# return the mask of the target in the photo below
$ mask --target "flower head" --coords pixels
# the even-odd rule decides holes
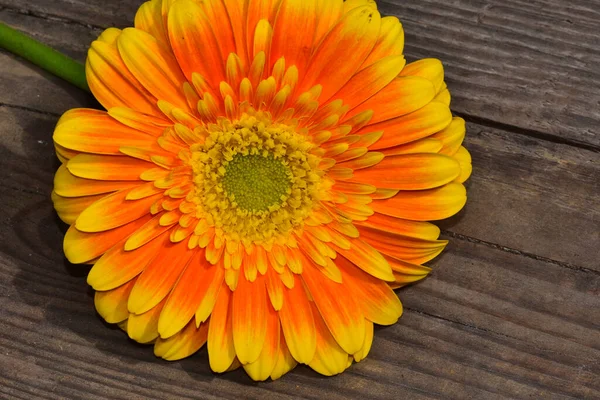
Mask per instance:
[[[63,114],[53,135],[61,165],[56,174],[53,198],[57,212],[70,227],[64,239],[65,254],[71,262],[94,264],[87,281],[96,290],[95,307],[108,323],[118,323],[135,341],[154,344],[155,354],[170,361],[188,356],[207,343],[211,369],[219,373],[241,365],[254,380],[277,379],[301,362],[326,375],[338,374],[367,355],[372,342],[374,324],[395,324],[403,309],[393,289],[424,278],[431,269],[422,265],[440,253],[447,241],[437,240],[440,230],[428,221],[446,218],[458,212],[467,201],[463,183],[471,172],[469,153],[461,146],[465,131],[464,120],[452,117],[441,62],[429,58],[406,65],[403,55],[403,30],[396,17],[381,17],[373,0],[152,0],[142,5],[135,18],[135,28],[108,29],[91,45],[85,70],[93,94],[107,111],[76,109]]]

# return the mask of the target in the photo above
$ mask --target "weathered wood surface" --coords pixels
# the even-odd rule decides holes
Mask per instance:
[[[180,362],[168,363],[155,359],[150,348],[133,344],[117,329],[108,328],[94,313],[91,293],[85,283],[86,270],[65,262],[60,248],[64,227],[53,214],[49,198],[56,161],[52,153],[51,134],[58,115],[70,107],[96,105],[88,96],[12,56],[0,52],[0,167],[3,185],[0,197],[4,215],[0,232],[0,398],[291,398],[504,398],[600,398],[600,231],[598,127],[598,69],[586,62],[598,59],[598,30],[587,30],[600,20],[592,2],[512,1],[503,3],[470,1],[391,1],[380,3],[385,13],[401,15],[407,34],[407,55],[412,58],[434,55],[444,58],[455,111],[468,115],[468,138],[465,144],[473,154],[474,173],[469,184],[469,203],[463,213],[441,224],[451,242],[447,252],[432,264],[436,272],[423,283],[398,291],[407,311],[396,326],[378,329],[370,357],[340,376],[326,379],[302,367],[278,381],[254,384],[240,371],[218,377],[208,370],[206,351]],[[137,5],[135,1],[0,0],[0,19],[82,60],[87,46],[104,26],[128,24]],[[553,92],[541,84],[555,72],[561,89]],[[578,40],[570,50],[577,63],[560,58],[568,42]],[[559,16],[572,22],[568,29],[559,23],[543,25]],[[570,68],[578,69],[583,75],[571,74]]]

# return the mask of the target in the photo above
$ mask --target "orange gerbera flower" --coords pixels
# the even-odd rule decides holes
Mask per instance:
[[[70,227],[63,242],[66,256],[73,263],[94,263],[87,280],[96,291],[95,302],[98,313],[110,323],[118,323],[134,341],[154,344],[155,354],[170,361],[188,356],[207,343],[211,369],[220,373],[241,365],[254,380],[277,379],[301,362],[326,375],[338,374],[367,355],[373,339],[373,324],[393,325],[402,314],[402,306],[392,289],[424,278],[431,269],[422,265],[440,253],[447,241],[437,240],[440,230],[428,221],[446,218],[458,212],[467,201],[463,183],[471,172],[469,153],[461,146],[465,131],[464,120],[452,117],[441,63],[430,58],[405,65],[402,26],[395,17],[382,18],[372,0],[152,0],[142,5],[135,18],[135,28],[107,29],[90,47],[87,63],[87,80],[94,95],[108,112],[77,108],[62,115],[53,136],[62,165],[56,173],[53,201],[58,214]]]

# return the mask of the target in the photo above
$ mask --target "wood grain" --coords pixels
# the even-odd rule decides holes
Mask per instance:
[[[594,65],[598,58],[598,2],[546,0],[475,1],[389,1],[379,3],[385,13],[400,15],[407,32],[407,51],[410,57],[439,56],[446,61],[448,80],[454,95],[453,110],[469,116],[467,146],[473,155],[474,172],[469,184],[468,208],[441,225],[452,244],[433,264],[434,272],[426,281],[398,291],[406,310],[398,325],[377,329],[370,357],[340,376],[325,379],[303,366],[276,382],[254,383],[241,371],[218,376],[209,372],[206,349],[181,362],[168,363],[155,358],[150,347],[134,344],[119,330],[104,324],[94,311],[92,293],[85,283],[86,268],[66,263],[61,250],[65,227],[55,216],[49,198],[56,162],[50,137],[58,116],[68,108],[98,106],[88,95],[0,51],[0,156],[2,221],[0,231],[0,398],[13,399],[115,398],[124,399],[206,398],[459,399],[541,398],[546,399],[600,399],[600,311],[599,214],[598,91],[600,79]],[[0,19],[82,60],[87,46],[103,26],[128,26],[139,2],[108,0],[0,0]]]
[[[399,16],[406,31],[406,54],[409,59],[432,57],[440,58],[446,66],[447,80],[454,98],[453,111],[492,123],[509,124],[522,129],[521,133],[566,142],[588,148],[600,149],[600,129],[597,122],[600,117],[600,70],[596,67],[600,62],[600,2],[587,0],[568,1],[546,0],[527,1],[521,0],[455,0],[451,1],[429,0],[379,0],[378,5],[383,14]],[[97,0],[0,0],[0,5],[19,13],[28,13],[47,18],[57,18],[69,24],[98,28],[112,26],[131,26],[136,8],[143,1]]]
[[[515,251],[543,257],[555,261],[568,268],[582,267],[600,273],[600,203],[600,153],[570,146],[518,135],[468,122],[465,144],[473,156],[474,173],[468,183],[468,200],[466,208],[459,214],[439,224],[453,233],[464,235],[506,247],[508,251]]]
[[[0,104],[16,106],[59,115],[68,109],[76,107],[98,107],[98,103],[86,92],[79,90],[72,90],[69,84],[54,76],[16,57],[9,55],[5,52],[0,52],[0,64],[2,68],[2,79],[0,79]],[[85,60],[85,56],[88,46],[98,35],[100,31],[58,21],[53,21],[12,12],[5,10],[0,10],[0,20],[15,28],[27,33],[39,40],[81,61]]]
[[[446,2],[435,0],[406,1],[402,0],[386,0],[378,2],[383,13],[398,16],[403,23],[406,34],[406,54],[414,58],[433,57],[442,59],[446,68],[448,83],[454,100],[453,109],[460,113],[533,131],[527,133],[555,140],[565,140],[574,144],[591,145],[597,150],[600,143],[600,136],[597,122],[600,117],[600,72],[597,67],[600,57],[600,3],[596,1],[574,1],[564,2],[553,0],[526,1],[520,0],[457,0]]]

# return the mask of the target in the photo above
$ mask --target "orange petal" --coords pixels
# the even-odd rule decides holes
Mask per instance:
[[[213,32],[210,21],[199,4],[190,0],[182,0],[174,3],[169,12],[168,21],[170,43],[179,64],[188,80],[192,82],[192,73],[197,72],[215,85],[225,79],[223,59],[225,55],[221,55],[218,42]]]
[[[432,269],[428,267],[407,262],[391,257],[385,256],[393,270],[395,281],[389,284],[392,289],[396,289],[410,283],[418,281],[425,278],[430,273]]]
[[[53,205],[58,215],[62,221],[70,225],[74,224],[76,220],[83,211],[92,204],[105,196],[104,194],[91,196],[79,197],[63,197],[57,194],[53,191],[51,194]]]
[[[464,119],[458,117],[454,117],[451,123],[443,130],[431,136],[433,138],[440,140],[443,146],[439,153],[453,156],[458,150],[464,140],[466,128]]]
[[[232,321],[233,339],[237,357],[242,364],[247,364],[256,361],[260,355],[266,338],[267,323],[267,295],[263,278],[259,277],[253,282],[248,281],[243,275],[239,280],[236,289],[233,294],[232,306],[231,310],[232,314]]]
[[[127,308],[127,303],[129,295],[135,282],[135,278],[129,282],[115,289],[107,291],[98,291],[95,295],[94,302],[97,312],[109,323],[118,323],[127,319],[129,315]]]
[[[73,109],[68,111],[60,118],[54,131],[53,138],[56,143],[68,149],[84,152],[100,154],[122,155],[118,148],[128,146],[134,147],[144,146],[150,141],[154,139],[149,135],[126,126],[109,116],[106,112],[88,109]]]
[[[210,22],[223,58],[223,63],[231,53],[236,53],[236,40],[231,19],[226,17],[229,15],[225,4],[223,0],[213,0],[200,2]],[[236,34],[240,31],[236,30]]]
[[[369,194],[374,193],[377,189],[375,186],[367,184],[363,184],[351,182],[336,182],[332,189],[335,190],[346,193],[355,194]]]
[[[228,14],[235,42],[236,49],[234,53],[240,57],[243,66],[248,66],[248,54],[246,46],[246,24],[247,0],[242,1],[236,0],[223,0]],[[226,20],[223,15],[219,15],[219,18]]]
[[[359,239],[354,239],[351,243],[351,249],[349,250],[343,249],[336,246],[332,245],[336,251],[369,274],[385,281],[393,281],[393,276],[391,268],[383,256],[369,244]]]
[[[162,193],[157,194],[140,200],[125,200],[129,190],[121,190],[105,197],[97,201],[83,211],[78,218],[75,224],[78,230],[85,232],[100,232],[119,227],[127,224],[149,214],[151,205],[162,197]]]
[[[141,112],[152,115],[160,115],[160,111],[156,106],[156,98],[149,93],[128,70],[119,53],[115,43],[107,43],[99,40],[92,42],[89,50],[86,65],[86,76],[88,84],[95,98],[107,109],[114,107],[124,107],[133,108]]]
[[[434,85],[436,95],[442,87],[444,79],[444,72],[442,64],[440,60],[431,58],[426,58],[410,63],[404,68],[400,74],[402,76],[412,76],[424,78],[428,80]]]
[[[253,88],[263,76],[266,62],[271,52],[273,29],[269,22],[263,19],[258,22],[253,37],[253,46],[252,48],[254,57],[247,77],[240,82],[244,84],[244,86],[240,88],[240,97],[247,101],[252,98],[252,94]]]
[[[107,156],[88,154],[79,154],[71,159],[67,164],[67,168],[72,174],[81,178],[110,181],[111,180],[136,181],[140,180],[140,175],[147,170],[153,168],[154,164],[128,157],[118,156]]]
[[[73,224],[69,229],[65,235],[63,246],[64,253],[68,260],[73,263],[83,263],[95,259],[103,254],[108,250],[128,236],[134,231],[144,224],[150,219],[149,216],[145,216],[120,227],[99,233],[88,233],[80,231]]]
[[[387,156],[402,155],[406,154],[429,153],[438,153],[443,148],[443,144],[440,140],[432,138],[434,135],[423,139],[420,139],[412,142],[396,146],[383,149],[380,149],[381,153]]]
[[[277,360],[274,368],[270,376],[272,380],[278,379],[285,374],[293,369],[297,364],[296,360],[293,357],[286,343],[283,332],[280,332],[280,342],[279,347],[276,358]]]
[[[380,27],[381,18],[379,12],[368,7],[359,7],[346,14],[340,21],[325,37],[317,49],[310,63],[300,88],[300,92],[304,92],[316,84],[323,84],[323,90],[320,97],[321,101],[326,101],[343,87],[353,76],[371,51],[376,42]],[[345,57],[340,49],[352,48],[352,57]],[[288,39],[288,35],[281,35],[282,38]],[[305,32],[314,32],[314,30],[301,30]],[[274,37],[277,38],[277,31]]]
[[[369,99],[353,109],[345,116],[347,120],[360,113],[369,110],[373,110],[374,114],[369,123],[374,124],[411,113],[427,105],[435,97],[435,90],[433,84],[424,78],[416,77],[400,77],[395,79]],[[372,128],[371,131],[376,131],[381,130]]]
[[[194,316],[208,288],[207,283],[211,283],[216,271],[221,267],[210,265],[205,259],[201,251],[197,251],[195,255],[184,270],[172,291],[167,298],[165,306],[160,316],[158,328],[161,338],[168,338],[181,330]]]
[[[316,336],[317,340],[315,355],[309,364],[311,368],[322,375],[331,376],[341,373],[347,368],[348,353],[338,344],[330,332],[317,307],[313,303],[313,312],[315,323]]]
[[[316,348],[316,335],[313,317],[309,300],[303,286],[300,282],[295,282],[293,288],[283,288],[283,305],[279,313],[280,321],[287,346],[294,359],[301,363],[308,364],[313,359]]]
[[[436,102],[432,102],[413,113],[364,127],[356,133],[363,134],[373,132],[384,131],[383,136],[377,142],[370,146],[370,150],[377,150],[392,147],[426,137],[447,127],[452,122],[452,116],[448,106]]]
[[[287,65],[295,65],[298,69],[301,77],[306,71],[306,66],[312,53],[314,44],[314,36],[317,26],[317,0],[282,0],[274,24],[273,29],[274,29],[270,56],[269,67],[273,65],[279,58],[284,57]],[[290,30],[302,34],[289,35]]]
[[[366,321],[365,326],[365,340],[362,347],[360,351],[354,354],[353,357],[356,362],[359,362],[367,357],[372,345],[374,333],[374,327],[372,321]]]
[[[165,226],[161,226],[159,222],[164,214],[158,214],[144,225],[137,230],[129,237],[125,243],[124,248],[125,251],[132,251],[144,245],[168,230],[171,230],[172,225]]]
[[[156,256],[146,267],[139,277],[135,286],[130,296],[128,306],[130,312],[138,314],[144,313],[162,301],[171,291],[187,265],[194,252],[189,250],[186,243],[172,244],[167,236],[161,248]]]
[[[141,30],[133,28],[125,28],[118,40],[118,46],[119,52],[129,70],[145,88],[157,98],[168,102],[189,112],[188,102],[183,94],[183,85],[185,79],[172,53],[153,37],[149,34]]]
[[[319,44],[325,36],[339,21],[343,15],[344,11],[344,4],[343,0],[330,0],[326,1],[317,1],[317,12],[318,18],[314,41],[315,44]]]
[[[266,321],[266,328],[265,341],[260,354],[257,360],[251,363],[244,365],[244,369],[253,380],[258,381],[264,381],[271,375],[276,365],[278,356],[281,330],[277,312],[271,307],[267,305],[267,311],[265,315]]]
[[[89,196],[109,193],[123,189],[128,188],[136,184],[134,182],[122,181],[102,181],[78,178],[69,171],[65,163],[58,168],[54,178],[54,190],[57,195],[64,197],[74,197]]]
[[[386,215],[375,213],[365,221],[358,221],[353,224],[358,227],[362,226],[369,227],[405,236],[430,240],[434,240],[438,238],[440,233],[440,229],[436,225],[426,222],[413,221],[391,217]]]
[[[202,322],[206,321],[212,312],[217,301],[219,292],[222,288],[225,277],[225,272],[221,263],[220,263],[207,269],[204,274],[204,278],[198,283],[197,291],[203,295],[200,303],[195,313],[195,318],[197,327]]]
[[[454,180],[460,173],[460,165],[455,159],[441,154],[423,153],[386,157],[375,166],[354,171],[353,181],[363,183],[376,185],[383,188],[406,190],[417,190],[428,189],[441,186]]]
[[[155,343],[154,348],[154,354],[157,356],[169,361],[173,361],[182,359],[191,355],[198,351],[207,341],[209,326],[210,321],[205,323],[196,328],[194,321],[190,321],[182,330],[167,339],[158,338]]]
[[[269,21],[275,5],[281,1],[279,0],[248,0],[248,6],[246,28],[247,47],[249,50],[253,49],[255,41],[254,42],[255,34],[259,21],[264,20],[263,23]]]
[[[265,275],[265,281],[268,294],[272,305],[274,309],[278,311],[281,310],[283,303],[283,286],[281,280],[273,268],[269,268]]]
[[[446,105],[446,106],[450,106],[451,100],[451,96],[449,90],[447,89],[445,84],[443,84],[442,87],[441,91],[438,93],[434,99],[434,101],[439,102]]]
[[[395,290],[416,282],[425,278],[427,276],[401,276],[397,278],[395,282],[389,284],[391,289]],[[394,273],[395,275],[396,277],[396,273]]]
[[[357,73],[332,97],[335,99],[342,99],[351,109],[357,106],[378,93],[378,92],[387,87],[403,68],[406,62],[403,56],[398,55],[384,58]],[[358,114],[357,111],[354,115]]]
[[[226,285],[223,285],[219,293],[215,306],[210,318],[208,337],[208,350],[210,367],[213,371],[218,373],[225,372],[232,364],[236,355],[233,339],[233,335],[230,306],[232,293]]]
[[[462,184],[455,183],[451,183],[442,187],[434,189],[419,191],[404,191],[389,199],[383,200],[376,200],[371,203],[372,209],[376,212],[387,215],[400,218],[417,221],[424,221],[439,220],[447,218],[455,214],[462,209],[466,202],[466,190]]]
[[[462,183],[466,181],[470,176],[472,172],[471,156],[467,149],[461,146],[458,151],[454,154],[454,158],[458,161],[460,165],[461,171],[460,175],[455,179],[455,182]]]
[[[368,320],[380,325],[390,325],[396,323],[402,312],[402,305],[396,294],[389,287],[386,283],[364,272],[343,257],[339,257],[336,262],[342,273],[343,284],[348,286],[346,290],[356,299],[357,305]]]
[[[165,44],[168,44],[167,26],[165,17],[163,15],[163,7],[167,8],[170,2],[167,0],[151,0],[142,4],[136,13],[134,23],[135,28],[142,30],[150,34]]]
[[[399,190],[380,188],[378,188],[374,193],[370,194],[370,196],[373,200],[378,199],[387,199],[392,197],[396,195],[399,191]]]
[[[352,354],[360,350],[364,341],[364,317],[359,306],[355,302],[353,294],[346,292],[344,284],[337,283],[323,276],[314,265],[306,263],[303,270],[302,277],[318,309],[319,313],[333,336],[342,349],[348,353]]]
[[[163,301],[145,313],[139,315],[130,313],[129,315],[127,331],[130,338],[140,343],[150,343],[159,337],[158,328],[158,323],[161,311],[162,311],[165,301]]]
[[[122,243],[117,244],[109,250],[95,263],[87,277],[87,283],[96,290],[109,290],[121,285],[139,275],[148,264],[161,250],[162,245],[165,243],[165,238],[156,238],[156,239],[141,247],[133,251],[125,251]],[[99,234],[94,234],[97,236],[104,235],[106,232]],[[102,239],[98,236],[98,240]]]
[[[387,16],[381,19],[381,27],[377,41],[373,49],[361,67],[361,69],[369,66],[370,65],[387,56],[398,55],[402,55],[404,46],[404,32],[402,26],[397,17],[391,16]]]
[[[153,116],[133,109],[122,107],[113,107],[108,110],[108,113],[111,117],[125,125],[132,128],[145,133],[155,138],[161,136],[165,129],[171,125],[172,125],[172,121],[168,120],[163,114],[159,117]],[[159,150],[158,144],[153,139],[146,137],[148,143],[141,143],[137,144],[137,147],[147,148],[151,147]]]
[[[121,30],[117,28],[111,27],[106,29],[100,34],[100,35],[97,40],[108,44],[114,44],[121,32]]]
[[[372,9],[377,10],[377,5],[374,0],[345,0],[344,5],[344,13],[347,13],[359,7],[363,6],[367,6]]]
[[[61,146],[54,142],[54,146],[57,157],[61,162],[61,163],[65,163],[71,158],[80,153],[75,151],[74,151],[64,148],[66,147]]]
[[[347,168],[353,170],[362,169],[366,168],[373,167],[381,162],[384,158],[384,154],[377,152],[369,152],[361,156],[353,159],[339,164],[339,168]]]

